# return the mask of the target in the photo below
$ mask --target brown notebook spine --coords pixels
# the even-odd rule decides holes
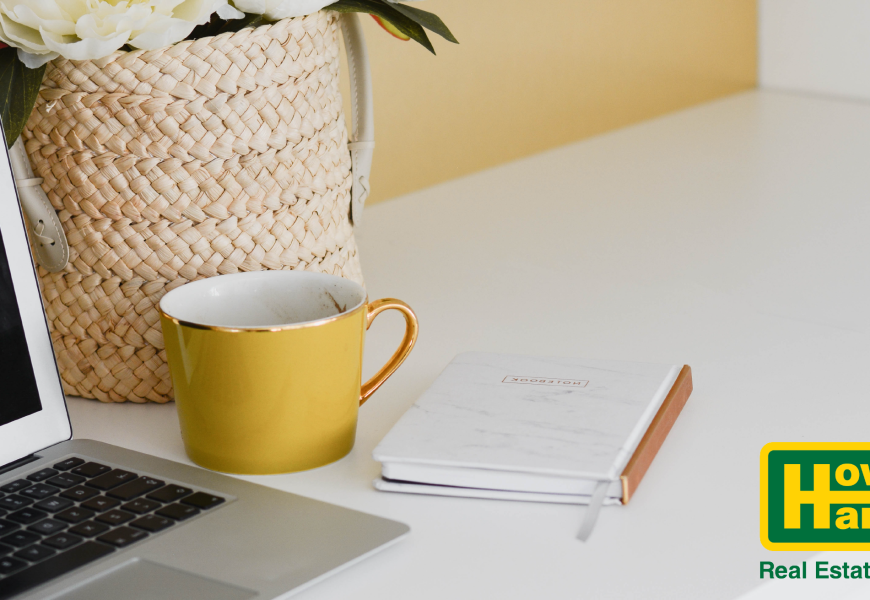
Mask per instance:
[[[627,504],[665,440],[673,425],[687,401],[693,389],[691,369],[688,365],[684,365],[668,394],[624,470],[621,476],[623,494],[622,503]]]

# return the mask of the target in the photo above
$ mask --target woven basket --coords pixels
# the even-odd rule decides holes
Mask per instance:
[[[156,305],[164,293],[187,282],[219,274],[266,269],[298,269],[335,274],[363,283],[350,219],[351,160],[339,86],[339,27],[337,14],[325,11],[261,27],[190,41],[154,51],[119,52],[98,61],[55,60],[49,64],[36,106],[22,135],[29,160],[61,222],[70,246],[68,265],[56,274],[39,267],[43,296],[65,393],[109,402],[165,402],[173,398]]]

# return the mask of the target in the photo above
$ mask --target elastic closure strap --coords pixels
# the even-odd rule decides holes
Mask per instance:
[[[577,535],[577,539],[584,542],[587,541],[593,530],[597,521],[599,513],[611,481],[604,480],[597,483],[588,506],[585,512],[584,517]]]

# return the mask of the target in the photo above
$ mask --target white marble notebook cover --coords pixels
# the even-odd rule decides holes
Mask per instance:
[[[372,452],[375,459],[383,463],[411,463],[544,474],[600,480],[617,480],[680,372],[679,366],[629,362],[529,357],[471,352],[458,355]]]

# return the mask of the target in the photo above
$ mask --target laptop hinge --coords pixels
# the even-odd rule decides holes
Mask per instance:
[[[20,467],[24,465],[37,460],[42,457],[32,454],[4,465],[0,466],[0,474],[5,473]]]

